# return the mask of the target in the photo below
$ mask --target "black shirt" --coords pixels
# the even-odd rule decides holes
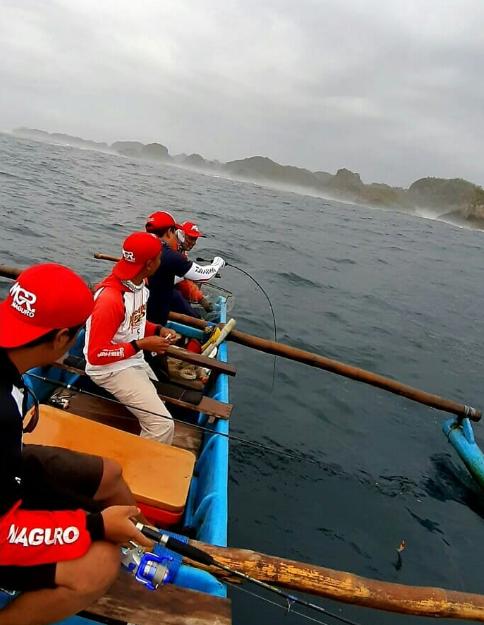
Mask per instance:
[[[154,275],[149,278],[148,282],[148,286],[150,293],[147,306],[147,318],[151,322],[165,326],[168,318],[175,282],[175,276],[182,277],[189,271],[193,263],[187,259],[185,255],[171,249],[166,242],[163,242],[161,261],[160,266]]]
[[[25,399],[23,393],[24,386],[20,375],[13,363],[9,359],[5,350],[0,348],[0,423],[1,445],[2,449],[0,453],[0,515],[7,511],[21,496],[21,489],[20,482],[22,471],[22,415],[24,411]]]

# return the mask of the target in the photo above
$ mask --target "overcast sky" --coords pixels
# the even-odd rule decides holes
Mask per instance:
[[[406,186],[421,176],[463,177],[484,186],[483,146],[484,124],[484,0],[128,0],[0,0],[0,129],[7,130],[22,125],[70,133],[97,140],[136,139],[146,142],[158,141],[166,145],[171,153],[196,152],[222,161],[262,154],[282,163],[335,172],[341,166],[359,172],[365,182],[379,181]]]

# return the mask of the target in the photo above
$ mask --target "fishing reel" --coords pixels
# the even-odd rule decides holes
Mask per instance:
[[[121,566],[128,572],[135,576],[136,580],[145,586],[150,590],[155,590],[161,585],[171,583],[175,575],[169,565],[175,559],[168,555],[160,556],[150,552],[146,552],[140,547],[135,545],[129,548],[121,548]]]

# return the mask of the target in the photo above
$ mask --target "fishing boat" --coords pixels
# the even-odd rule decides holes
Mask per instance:
[[[184,405],[195,401],[202,393],[179,386],[174,389],[160,386],[161,391],[173,395],[165,398],[174,403],[170,409],[176,420],[173,447],[142,439],[135,434],[138,423],[123,406],[111,399],[102,397],[78,368],[84,342],[83,330],[62,365],[30,370],[24,377],[24,382],[40,403],[41,418],[33,434],[24,436],[25,443],[57,444],[79,451],[89,451],[119,460],[142,511],[152,523],[162,527],[184,542],[187,537],[225,548],[227,541],[228,433],[229,386],[227,373],[213,371],[203,391],[202,410],[196,414],[192,406],[189,411]],[[155,623],[193,623],[196,615],[196,624],[213,623],[230,624],[231,618],[226,586],[207,571],[185,565],[173,551],[158,545],[153,550],[153,558],[125,549],[123,555],[124,569],[111,591],[86,614],[71,617],[61,622],[66,625],[94,625],[108,618],[143,625]],[[204,331],[178,323],[169,322],[170,327],[184,337],[204,340]],[[146,589],[154,588],[153,578],[157,569],[172,583],[155,594]],[[226,297],[217,296],[218,322],[226,322]],[[226,342],[221,342],[216,357],[219,363],[226,363],[228,358]],[[12,598],[8,593],[0,592],[0,607]],[[129,568],[135,569],[136,578],[129,574]],[[207,405],[210,415],[202,411]],[[139,565],[142,555],[144,570]],[[135,476],[145,472],[140,480]]]
[[[310,352],[231,329],[230,322],[226,323],[227,299],[221,294],[218,298],[218,318],[220,330],[217,358],[211,361],[209,381],[198,398],[186,394],[195,391],[186,380],[178,391],[165,384],[158,389],[160,396],[183,411],[176,423],[174,444],[170,446],[140,438],[136,432],[136,421],[121,403],[103,395],[99,388],[90,386],[81,364],[84,336],[82,331],[68,357],[52,366],[32,370],[25,374],[25,384],[41,403],[38,426],[24,438],[26,442],[56,445],[116,458],[122,464],[125,476],[144,514],[160,530],[141,525],[140,529],[155,541],[154,553],[147,554],[135,548],[122,548],[123,569],[111,589],[85,612],[61,621],[62,625],[88,625],[122,623],[141,625],[180,625],[231,624],[231,614],[226,585],[241,579],[278,595],[283,603],[277,604],[288,611],[296,603],[340,622],[353,622],[341,615],[293,594],[293,590],[380,610],[424,616],[458,618],[484,622],[484,596],[439,588],[404,585],[369,579],[350,573],[242,549],[227,547],[228,418],[230,413],[228,377],[236,372],[228,361],[226,338],[239,344],[358,380],[456,415],[451,421],[449,439],[459,441],[464,434],[472,445],[472,428],[461,435],[459,428],[470,427],[470,420],[478,421],[481,415],[478,410],[409,386],[388,378]],[[213,328],[215,323],[171,313],[170,327],[187,338],[205,339],[207,326]],[[0,276],[15,280],[22,270],[18,268],[0,266]],[[12,599],[12,594],[0,590],[0,608]],[[200,356],[184,353],[185,362],[200,363]],[[171,346],[168,351],[175,358],[182,359],[181,353]],[[239,442],[260,447],[260,443],[245,441],[238,437]],[[160,587],[155,593],[149,589]]]

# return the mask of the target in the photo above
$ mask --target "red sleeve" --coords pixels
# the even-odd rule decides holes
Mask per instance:
[[[146,323],[145,328],[145,332],[144,336],[147,337],[155,335],[157,335],[159,330],[162,327],[158,324],[154,323],[147,320]]]
[[[178,284],[177,287],[185,298],[191,302],[199,302],[204,298],[202,291],[196,286],[194,282],[185,279]]]
[[[103,365],[126,359],[134,355],[137,350],[129,343],[114,343],[113,339],[125,316],[124,305],[122,294],[114,289],[105,288],[96,299],[92,315],[89,321],[88,347],[87,354],[90,365]]]
[[[20,502],[19,502],[0,519],[0,566],[31,566],[75,559],[85,555],[93,541],[87,527],[87,515],[83,510],[69,511],[32,511],[19,508]]]

